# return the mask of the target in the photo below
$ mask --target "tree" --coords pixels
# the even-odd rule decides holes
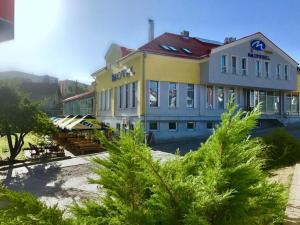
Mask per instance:
[[[34,132],[38,134],[49,134],[55,131],[55,129],[46,114],[45,114],[38,109],[38,105],[30,102],[27,98],[23,96],[19,93],[13,88],[9,86],[0,86],[0,100],[1,104],[0,111],[0,125],[1,137],[6,136],[8,143],[10,154],[9,162],[13,163],[20,152],[24,144],[24,139],[27,134],[31,132]]]
[[[102,192],[99,199],[86,201],[83,206],[76,204],[71,208],[79,224],[86,224],[139,225],[143,224],[186,225],[236,225],[240,224],[255,225],[279,224],[283,221],[285,208],[287,201],[287,195],[284,187],[276,183],[269,182],[268,178],[262,167],[263,163],[258,156],[265,147],[256,139],[249,138],[249,134],[255,126],[260,113],[258,108],[249,113],[238,110],[236,106],[230,103],[227,111],[222,116],[221,123],[207,141],[199,147],[197,151],[191,152],[182,157],[178,155],[165,162],[158,162],[153,159],[149,148],[143,144],[143,132],[139,124],[132,133],[121,133],[120,139],[108,140],[99,132],[98,136],[109,153],[109,157],[105,159],[95,158],[93,171],[99,175],[98,179],[91,180],[92,183],[98,184]]]

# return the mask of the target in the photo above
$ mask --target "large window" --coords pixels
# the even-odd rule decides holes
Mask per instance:
[[[266,103],[266,112],[269,113],[279,113],[280,106],[279,103],[279,92],[275,91],[269,91],[267,92]]]
[[[112,89],[110,89],[108,95],[108,110],[111,110],[111,103],[112,93]]]
[[[264,66],[265,70],[265,77],[268,78],[269,78],[270,74],[270,63],[266,61]]]
[[[158,107],[159,103],[158,100],[159,102],[159,82],[157,81],[150,81],[150,88],[149,93],[150,91],[149,95],[150,107]]]
[[[190,108],[194,108],[195,104],[194,106],[194,84],[188,84],[187,87],[187,107]]]
[[[236,101],[235,91],[234,88],[229,88],[228,91],[228,102],[232,99],[235,103]]]
[[[175,122],[169,122],[169,130],[172,131],[176,131],[177,129],[177,123]]]
[[[294,114],[298,114],[299,112],[299,94],[297,93],[288,93],[287,95],[287,99],[285,109],[286,112]]]
[[[131,102],[131,105],[133,108],[136,107],[136,82],[135,82],[133,83],[132,84],[132,89],[131,87],[132,93],[131,100],[132,98]]]
[[[218,105],[218,109],[224,109],[224,89],[223,87],[219,87],[218,89],[217,98]]]
[[[288,65],[285,65],[284,68],[284,76],[285,80],[288,80],[288,74],[289,70]]]
[[[227,63],[228,58],[227,60],[227,55],[222,55],[221,58],[221,72],[223,73],[227,73],[227,67],[228,61]]]
[[[128,108],[129,106],[129,95],[130,97],[129,92],[129,84],[126,84],[125,87],[125,108]]]
[[[256,60],[255,63],[255,72],[257,77],[259,77],[261,74],[261,64],[259,60]]]
[[[169,83],[169,107],[173,108],[177,107],[177,84],[175,83]]]
[[[261,106],[261,111],[263,112],[270,113],[274,114],[279,113],[280,107],[280,96],[278,91],[274,91],[256,90],[249,90],[247,93],[248,98],[247,103],[248,108],[252,109],[252,108],[256,107],[260,102]]]
[[[206,105],[207,103],[207,108],[212,109],[213,107],[213,87],[211,86],[207,86],[207,101]]]
[[[241,69],[242,75],[245,75],[243,76],[247,75],[247,58],[242,58],[241,63]]]
[[[123,100],[122,102],[123,94],[123,86],[120,86],[119,89],[119,108],[122,108],[123,106]]]
[[[261,110],[262,112],[266,112],[266,92],[264,91],[259,91],[259,101],[261,105]]]
[[[232,56],[231,65],[232,69],[231,67],[232,71],[232,74],[237,74],[237,57],[236,56]]]
[[[277,64],[276,67],[276,71],[277,79],[281,79],[281,64]]]

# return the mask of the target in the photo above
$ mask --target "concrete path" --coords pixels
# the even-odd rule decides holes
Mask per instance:
[[[286,211],[287,219],[285,225],[300,225],[300,164],[297,164],[295,168],[294,174],[293,176],[292,183],[290,189],[288,205]]]
[[[90,170],[90,161],[92,157],[108,157],[108,153],[100,153],[98,154],[94,154],[83,156],[74,157],[70,159],[59,161],[33,165],[15,168],[4,171],[0,171],[0,181],[7,187],[16,191],[24,191],[29,192],[36,196],[47,205],[52,206],[57,204],[59,208],[64,209],[75,201],[91,198],[95,198],[99,193],[97,185],[88,183],[88,178],[98,178]],[[166,160],[174,155],[158,151],[153,151],[153,158],[160,160]]]

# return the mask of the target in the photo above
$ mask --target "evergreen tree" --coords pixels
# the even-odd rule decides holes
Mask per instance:
[[[101,192],[98,200],[92,200],[85,202],[83,206],[75,205],[72,209],[77,218],[78,224],[85,224],[142,225],[146,224],[165,225],[259,225],[280,224],[284,216],[284,209],[287,202],[285,189],[277,183],[270,183],[266,174],[262,169],[262,162],[258,157],[264,147],[259,140],[249,138],[249,134],[255,125],[260,113],[258,108],[249,113],[238,110],[236,105],[230,103],[226,112],[222,115],[221,123],[207,141],[199,147],[197,151],[191,152],[182,157],[178,155],[165,162],[158,162],[153,159],[149,148],[143,144],[143,132],[139,124],[132,133],[122,133],[119,140],[108,141],[102,134],[98,134],[100,139],[110,154],[107,159],[94,158],[94,171],[99,175],[98,179],[90,181],[99,185]]]

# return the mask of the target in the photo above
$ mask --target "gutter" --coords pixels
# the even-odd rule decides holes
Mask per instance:
[[[143,95],[144,99],[144,141],[146,145],[147,143],[147,121],[146,117],[147,105],[146,106],[147,102],[147,89],[145,77],[145,62],[146,54],[144,51],[142,54],[142,83],[144,91]]]

